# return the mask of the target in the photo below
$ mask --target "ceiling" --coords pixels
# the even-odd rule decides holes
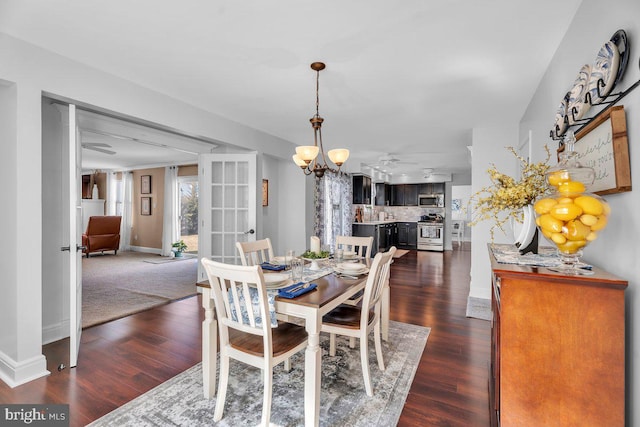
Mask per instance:
[[[307,0],[242,1],[96,0],[1,0],[0,5],[0,31],[212,112],[300,145],[312,144],[313,138],[309,119],[315,112],[315,72],[308,66],[315,61],[326,62],[327,68],[320,73],[320,115],[325,119],[323,130],[325,150],[341,147],[350,148],[349,170],[359,169],[361,163],[384,169],[386,159],[396,159],[389,170],[396,174],[430,168],[432,173],[469,173],[472,128],[518,123],[579,5],[581,0],[450,0],[446,1],[406,0],[400,2],[369,0],[312,2]],[[104,135],[86,135],[89,142],[110,144],[118,156],[85,149],[83,154],[96,158],[123,157],[134,144],[117,142]],[[176,151],[168,155],[175,160]]]

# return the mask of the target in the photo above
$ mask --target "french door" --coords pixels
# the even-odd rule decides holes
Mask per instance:
[[[69,308],[70,314],[70,367],[75,367],[77,363],[82,327],[82,236],[83,230],[81,196],[82,175],[81,162],[81,145],[79,141],[79,131],[77,125],[76,105],[69,103],[68,134],[66,149],[69,161],[68,174],[68,190],[69,194],[68,213],[69,226],[68,231],[68,240],[69,246],[62,249],[69,251],[68,266],[69,277],[68,277],[70,304]]]
[[[241,264],[235,245],[237,241],[255,241],[256,237],[255,231],[257,216],[256,210],[257,204],[257,156],[254,152],[247,154],[203,154],[199,156],[199,188],[200,192],[199,209],[199,256],[225,263],[234,264]],[[198,281],[206,280],[206,275],[201,265],[198,265]]]

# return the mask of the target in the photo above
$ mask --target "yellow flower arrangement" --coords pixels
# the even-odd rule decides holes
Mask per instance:
[[[473,226],[485,220],[495,221],[490,230],[492,241],[493,241],[495,229],[498,228],[504,231],[503,225],[512,218],[519,222],[523,220],[522,208],[532,203],[539,197],[547,193],[548,187],[545,176],[550,167],[548,163],[551,153],[546,145],[547,158],[544,162],[530,163],[518,154],[513,147],[506,147],[519,161],[521,165],[521,177],[519,181],[498,171],[494,164],[487,170],[493,185],[484,188],[473,194],[467,206],[471,206],[473,214],[472,220],[469,225]]]

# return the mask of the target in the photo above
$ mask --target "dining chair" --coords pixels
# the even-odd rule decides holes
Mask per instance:
[[[452,223],[452,237],[456,237],[457,241],[459,247],[461,244],[462,239],[464,239],[464,228],[465,226],[464,221],[460,220],[454,220]]]
[[[330,356],[335,356],[335,335],[342,335],[359,339],[361,362],[366,392],[369,397],[373,395],[369,369],[368,352],[368,336],[373,330],[376,354],[379,368],[383,371],[385,367],[382,355],[380,318],[381,312],[381,299],[385,283],[388,278],[390,266],[393,256],[396,251],[396,247],[391,247],[389,251],[377,253],[373,260],[365,287],[361,306],[341,305],[323,316],[321,330],[330,334]]]
[[[260,266],[241,266],[221,263],[204,258],[200,260],[207,274],[219,324],[220,360],[218,393],[214,413],[214,422],[222,419],[229,377],[229,366],[231,358],[263,370],[264,394],[261,425],[269,425],[272,396],[273,367],[283,362],[296,353],[306,348],[308,336],[304,327],[285,322],[278,322],[276,329],[271,326],[265,282]]]
[[[236,246],[240,254],[242,265],[248,266],[255,265],[259,265],[265,262],[271,261],[274,257],[274,254],[271,242],[269,238],[264,238],[266,239],[248,242],[236,242]]]
[[[342,249],[346,251],[352,251],[356,252],[356,255],[361,257],[370,258],[372,249],[373,241],[373,236],[364,237],[348,236],[340,236],[336,236],[336,249]]]

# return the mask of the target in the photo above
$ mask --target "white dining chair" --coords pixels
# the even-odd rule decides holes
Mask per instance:
[[[348,236],[340,236],[336,236],[336,249],[342,249],[345,251],[352,251],[356,252],[356,255],[361,257],[370,258],[371,256],[373,241],[373,236],[364,237]]]
[[[219,384],[214,414],[214,422],[222,419],[229,377],[229,364],[231,358],[263,370],[264,392],[261,425],[269,425],[271,410],[273,374],[273,367],[283,362],[296,353],[306,348],[308,336],[304,327],[285,322],[278,322],[277,328],[272,328],[265,284],[262,269],[258,266],[241,266],[221,263],[203,258],[201,262],[207,274],[219,324],[220,355]],[[251,296],[257,292],[257,300]]]
[[[452,223],[452,237],[455,237],[457,240],[458,246],[461,246],[461,242],[464,238],[464,228],[465,226],[464,221],[460,220],[454,220]]]
[[[389,251],[382,253],[377,253],[373,260],[365,287],[361,306],[341,305],[323,316],[321,330],[330,334],[330,356],[335,356],[335,335],[342,335],[359,339],[362,369],[367,396],[373,396],[370,374],[368,356],[368,336],[373,330],[378,366],[383,372],[385,368],[382,354],[381,341],[381,302],[383,289],[388,278],[390,266],[396,248],[392,247]]]
[[[248,266],[255,265],[259,265],[265,262],[271,261],[274,257],[274,254],[271,242],[269,238],[250,242],[236,242],[236,247],[240,254],[242,265]]]

